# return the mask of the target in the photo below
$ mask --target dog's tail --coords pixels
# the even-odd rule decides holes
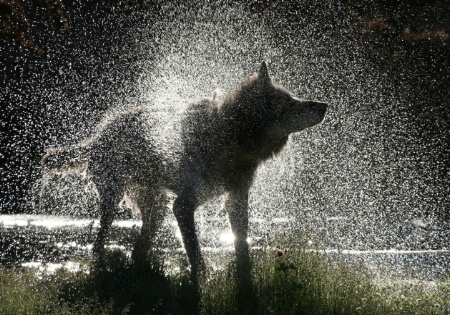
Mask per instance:
[[[41,165],[43,174],[56,173],[80,173],[84,171],[87,167],[89,154],[92,141],[86,141],[78,144],[60,147],[52,147],[47,149],[45,154],[41,160]]]

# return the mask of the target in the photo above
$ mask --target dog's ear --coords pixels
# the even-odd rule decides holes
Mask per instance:
[[[268,70],[266,62],[262,62],[259,72],[258,77],[261,81],[270,83],[271,81],[268,71]]]

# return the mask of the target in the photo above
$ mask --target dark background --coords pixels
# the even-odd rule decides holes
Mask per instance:
[[[344,214],[350,209],[363,212],[370,208],[389,213],[408,211],[419,216],[434,216],[449,218],[449,175],[450,69],[449,65],[450,3],[446,1],[334,1],[250,1],[242,6],[268,29],[284,60],[302,60],[306,78],[295,93],[305,97],[317,98],[334,103],[326,124],[313,135],[319,142],[301,136],[292,140],[302,142],[302,154],[310,169],[295,169],[299,180],[284,181],[286,190],[298,192],[293,198],[305,208],[318,209],[332,215]],[[194,21],[207,21],[212,17],[201,14],[204,2],[191,2],[186,8],[174,3],[168,11],[161,1],[20,1],[8,0],[1,3],[0,100],[0,213],[21,213],[30,209],[25,206],[30,190],[40,176],[39,162],[46,146],[76,142],[91,132],[93,127],[111,107],[111,100],[138,95],[138,78],[145,65],[168,53],[168,39],[164,37],[167,23],[189,17]],[[296,74],[289,62],[279,62],[276,69],[281,80]],[[146,29],[147,50],[138,49],[139,43],[130,34],[139,29]],[[217,4],[217,15],[225,7],[234,7],[238,2],[223,1]],[[232,55],[245,65],[247,58],[236,50],[226,56]],[[235,27],[245,29],[245,21],[238,21]],[[256,69],[255,64],[247,64],[245,69]],[[296,84],[287,82],[290,89]]]

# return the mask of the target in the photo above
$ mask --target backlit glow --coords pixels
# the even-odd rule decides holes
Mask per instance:
[[[234,234],[230,231],[228,232],[224,232],[220,234],[219,238],[222,243],[228,244],[232,244],[234,242],[235,238]]]

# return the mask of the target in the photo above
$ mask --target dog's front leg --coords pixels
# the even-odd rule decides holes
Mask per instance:
[[[194,212],[197,206],[197,200],[194,193],[185,191],[180,194],[176,199],[173,206],[173,210],[182,236],[183,242],[191,267],[191,274],[196,282],[199,272],[205,271],[204,264],[196,232],[194,218]]]
[[[241,190],[229,192],[228,198],[225,205],[226,210],[228,214],[230,223],[234,237],[234,243],[236,255],[237,270],[239,278],[249,280],[250,278],[250,265],[249,248],[247,240],[248,224],[248,189],[241,189]]]
[[[237,306],[240,314],[253,314],[256,312],[258,303],[254,289],[251,274],[251,264],[249,252],[249,246],[247,241],[248,223],[248,189],[241,189],[243,190],[230,192],[225,206],[228,214],[235,240],[234,241],[236,255],[237,297]]]

